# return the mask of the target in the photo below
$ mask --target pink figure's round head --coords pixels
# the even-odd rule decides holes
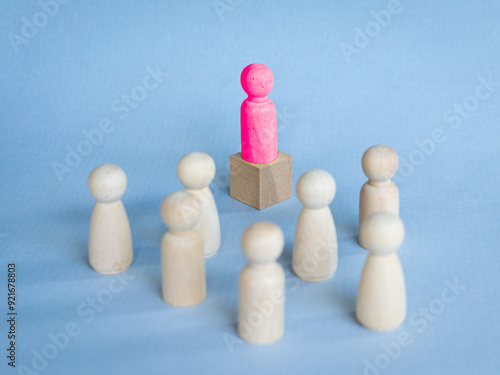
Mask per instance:
[[[242,72],[240,81],[243,89],[249,97],[265,97],[269,94],[273,87],[274,81],[274,77],[272,71],[266,66],[262,64],[251,64],[244,68]]]

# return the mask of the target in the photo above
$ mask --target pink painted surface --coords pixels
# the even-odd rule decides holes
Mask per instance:
[[[274,83],[274,77],[270,69],[264,65],[260,64],[250,64],[242,71],[241,78],[241,84],[248,97],[242,104],[241,109],[241,136],[242,158],[248,162],[261,164],[270,162],[275,160],[278,156],[277,137],[277,121],[275,105],[267,96],[270,92]]]

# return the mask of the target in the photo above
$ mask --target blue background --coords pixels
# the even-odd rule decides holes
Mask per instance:
[[[0,174],[0,284],[4,286],[0,314],[7,313],[7,264],[14,262],[17,268],[17,369],[10,369],[3,354],[0,363],[1,373],[27,373],[37,352],[53,356],[37,374],[253,374],[257,373],[378,374],[500,373],[499,226],[500,8],[499,1],[402,1],[386,26],[377,25],[373,13],[389,8],[388,2],[219,1],[219,11],[211,0],[182,2],[70,1],[45,20],[38,2],[1,2],[0,33]],[[268,65],[275,74],[275,86],[270,95],[278,110],[279,148],[294,157],[294,184],[304,171],[318,167],[330,171],[339,185],[332,207],[339,239],[339,269],[331,280],[316,284],[302,282],[291,273],[291,254],[295,224],[301,208],[297,196],[260,212],[229,197],[228,181],[229,155],[239,151],[239,107],[245,96],[238,81],[241,70],[253,61]],[[367,253],[356,244],[359,190],[366,179],[359,164],[364,150],[375,144],[388,144],[399,153],[401,168],[395,179],[401,193],[401,214],[408,235],[399,253],[407,281],[408,318],[397,331],[378,334],[362,328],[353,317],[359,277]],[[217,255],[206,262],[208,297],[200,306],[183,309],[171,308],[161,300],[160,241],[166,229],[159,215],[159,205],[166,194],[182,188],[176,177],[176,162],[190,151],[205,151],[213,157],[219,170],[212,188],[219,209],[223,243]],[[286,235],[286,246],[280,261],[287,273],[286,330],[280,342],[262,348],[244,343],[235,336],[238,273],[246,262],[239,244],[244,227],[260,219],[278,223]],[[87,176],[96,165],[115,162],[128,174],[128,188],[123,198],[131,223],[136,258],[124,280],[92,272],[87,260],[87,240],[93,200],[87,189]],[[105,118],[111,120],[113,130],[88,151],[82,131],[96,129]],[[50,350],[51,336],[63,332],[67,324],[76,326],[77,334],[56,353]],[[57,177],[53,166],[66,164],[67,153],[78,148],[88,153]],[[167,72],[154,90],[138,90],[149,70]],[[36,35],[22,41],[24,18],[39,25]],[[7,314],[0,319],[2,353],[7,353]],[[124,110],[124,94],[142,98]],[[89,298],[105,300],[106,306],[89,307]],[[402,331],[407,347],[396,344]],[[487,89],[482,81],[496,81]],[[365,30],[373,36],[359,36]]]

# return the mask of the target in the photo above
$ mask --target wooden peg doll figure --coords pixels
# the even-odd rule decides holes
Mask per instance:
[[[404,226],[401,220],[392,213],[384,212],[378,212],[367,217],[363,222],[360,230],[369,253],[362,272],[358,292],[356,306],[356,315],[359,322],[367,328],[378,331],[384,331],[391,330],[399,326],[404,320],[406,316],[406,293],[404,276],[397,252],[404,239]]]
[[[206,287],[205,264],[202,238],[196,226],[200,217],[200,212],[195,206],[195,197],[187,191],[180,191],[169,194],[164,200],[161,206],[161,215],[169,230],[163,237],[161,246],[162,282],[162,292],[164,301],[173,306],[184,307],[200,304],[206,298]]]
[[[128,217],[121,200],[127,186],[127,178],[122,169],[115,165],[109,164],[104,164],[95,168],[91,173],[88,180],[89,189],[96,201],[92,214],[89,235],[89,262],[96,272],[103,274],[114,274],[122,272],[128,269],[133,259],[133,252],[131,232]]]
[[[363,186],[360,193],[359,212],[359,225],[361,226],[364,219],[373,213],[382,211],[389,212],[399,217],[399,191],[397,187],[391,180],[398,168],[398,157],[395,151],[390,147],[383,145],[376,145],[368,149],[364,154],[362,160],[362,169],[369,179]],[[359,245],[365,249],[363,236],[360,231],[359,238]]]
[[[328,172],[316,169],[304,173],[297,182],[297,195],[303,206],[296,227],[293,250],[293,270],[303,280],[311,282],[317,282],[329,279],[337,269],[338,261],[338,249],[335,225],[329,205],[333,200],[336,192],[336,182]]]
[[[249,262],[240,273],[239,282],[239,300],[238,333],[243,340],[255,344],[269,344],[276,341],[283,335],[284,327],[285,274],[283,269],[276,261],[282,252],[284,245],[284,234],[278,226],[269,222],[259,222],[249,226],[245,231],[242,237],[242,245],[243,251]]]

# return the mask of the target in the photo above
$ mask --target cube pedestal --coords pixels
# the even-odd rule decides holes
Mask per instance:
[[[279,151],[278,158],[272,162],[263,164],[250,163],[244,160],[239,153],[230,156],[230,196],[246,204],[258,209],[262,209],[268,207],[291,197],[293,188],[292,183],[292,157],[285,153]]]

